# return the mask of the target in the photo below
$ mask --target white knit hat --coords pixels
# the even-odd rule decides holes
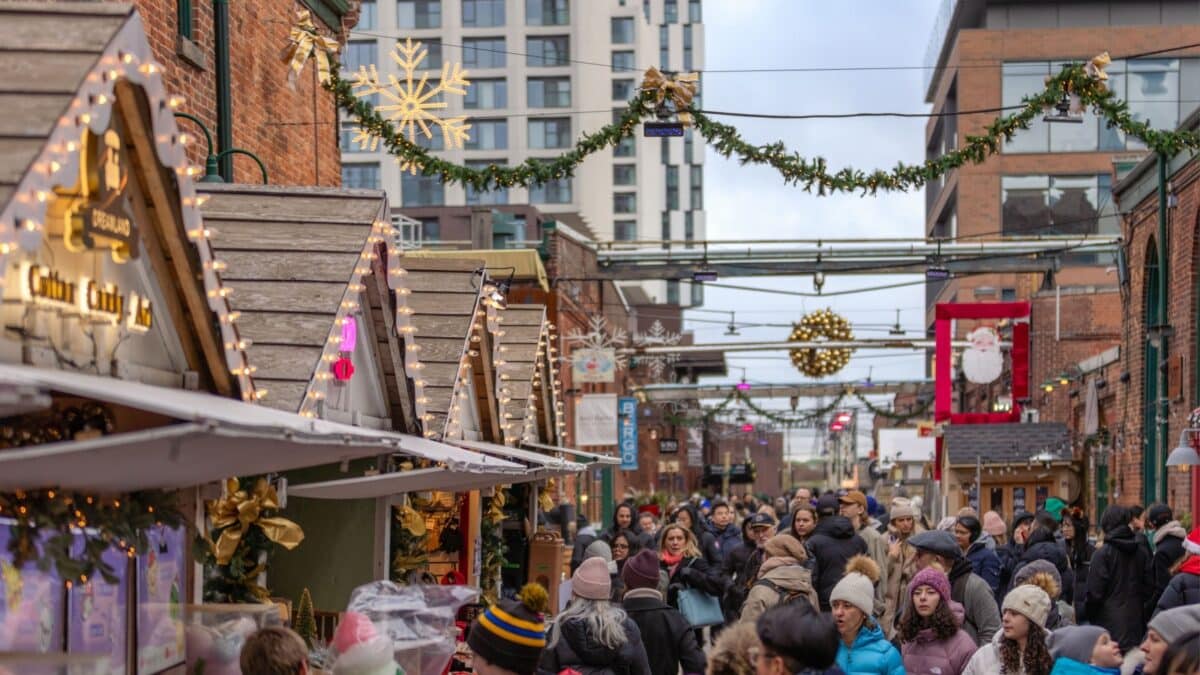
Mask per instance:
[[[873,616],[874,610],[875,584],[879,578],[879,567],[872,559],[864,555],[856,555],[847,561],[843,578],[835,585],[830,596],[830,602],[841,600],[846,602],[861,610],[865,616]]]
[[[1052,606],[1050,598],[1042,588],[1031,584],[1024,584],[1013,588],[1005,597],[1002,604],[1002,611],[1011,610],[1024,616],[1044,629]]]

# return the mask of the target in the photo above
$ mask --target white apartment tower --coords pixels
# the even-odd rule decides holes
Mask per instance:
[[[704,66],[704,35],[700,0],[363,0],[359,21],[342,56],[343,72],[355,72],[360,65],[376,64],[382,77],[402,74],[389,55],[398,39],[412,38],[429,48],[425,65],[431,78],[439,78],[443,61],[462,62],[472,83],[466,96],[447,96],[445,116],[468,115],[472,138],[464,149],[445,150],[438,134],[426,145],[454,162],[479,165],[520,163],[531,157],[555,157],[573,146],[577,138],[610,122],[633,96],[647,67],[674,72],[700,71]],[[598,240],[700,240],[704,238],[703,184],[704,144],[688,130],[686,138],[661,139],[637,137],[586,159],[573,178],[534,188],[517,188],[481,193],[404,172],[383,152],[363,152],[353,142],[354,124],[342,122],[343,184],[348,187],[383,188],[397,212],[419,207],[531,204],[548,215],[577,216]],[[639,284],[655,302],[688,305],[700,303],[688,283],[655,281]],[[437,232],[426,232],[426,239],[437,239]]]

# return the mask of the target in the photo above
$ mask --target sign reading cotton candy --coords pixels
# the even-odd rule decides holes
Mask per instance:
[[[982,384],[993,382],[1001,375],[1003,363],[998,334],[990,327],[979,327],[967,335],[967,339],[970,344],[963,353],[962,360],[963,371],[967,380],[973,383]]]

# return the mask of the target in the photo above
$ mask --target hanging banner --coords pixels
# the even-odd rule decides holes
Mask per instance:
[[[575,417],[576,445],[581,446],[608,446],[617,445],[617,396],[613,394],[583,394],[577,400],[575,408]]]
[[[618,403],[619,433],[619,445],[621,461],[620,470],[637,470],[638,466],[637,459],[638,450],[637,429],[637,399],[632,397],[621,397]]]
[[[588,383],[614,383],[617,366],[615,348],[578,348],[571,354],[572,370],[572,381]]]
[[[109,657],[109,673],[122,674],[127,673],[126,658],[128,643],[128,580],[129,562],[127,554],[111,546],[102,555],[103,559],[112,569],[116,578],[114,583],[109,583],[98,573],[84,583],[75,583],[68,592],[68,652],[75,654],[102,655]],[[77,534],[73,546],[76,555],[82,555],[84,544],[83,537]]]
[[[63,618],[65,601],[64,584],[52,567],[47,571],[40,570],[35,562],[27,562],[19,567],[13,565],[9,548],[13,521],[0,518],[0,652],[23,652],[38,653],[61,652],[64,646]],[[58,672],[48,666],[44,671],[40,668],[30,673]]]
[[[703,429],[699,427],[687,427],[687,466],[697,467],[703,465]]]

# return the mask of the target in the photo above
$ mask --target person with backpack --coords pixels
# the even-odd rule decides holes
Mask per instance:
[[[727,625],[738,621],[742,607],[745,603],[751,586],[757,577],[758,571],[765,557],[764,544],[775,533],[775,523],[770,517],[763,514],[755,514],[742,521],[743,543],[735,548],[726,555],[721,568],[722,577],[731,581],[722,600]]]
[[[611,582],[607,565],[600,557],[586,558],[572,576],[572,598],[569,604],[555,619],[548,631],[545,648],[539,660],[538,672],[557,674],[570,669],[584,675],[651,675],[646,651],[638,627],[619,606],[610,602]]]
[[[1129,508],[1117,505],[1107,507],[1101,518],[1100,523],[1105,539],[1092,558],[1087,581],[1086,615],[1090,623],[1104,627],[1125,652],[1137,646],[1145,633],[1152,591],[1150,582],[1151,556],[1144,536],[1134,532],[1130,525],[1133,516]]]
[[[839,514],[839,499],[831,492],[820,497],[817,505],[818,523],[805,543],[814,560],[813,583],[817,590],[821,611],[826,612],[831,610],[829,597],[834,586],[842,579],[847,561],[856,555],[868,553],[866,542],[857,535],[850,520]]]
[[[904,666],[909,673],[938,673],[942,675],[960,675],[977,649],[975,642],[961,627],[963,620],[963,608],[952,599],[949,579],[942,571],[929,566],[916,574],[907,587],[908,601],[898,624],[897,634],[901,644],[901,653]]]
[[[815,608],[818,602],[817,595],[814,589],[807,551],[795,538],[785,534],[777,534],[769,539],[764,546],[765,559],[742,607],[740,621],[752,623],[768,609],[776,605],[794,602],[805,602]]]
[[[1161,504],[1155,504],[1148,509],[1147,522],[1153,529],[1153,537],[1154,553],[1152,559],[1153,598],[1152,604],[1157,605],[1158,601],[1171,579],[1173,566],[1185,556],[1184,542],[1188,534],[1179,521],[1174,519],[1171,507]]]
[[[651,675],[676,675],[682,671],[686,675],[699,674],[705,672],[706,662],[704,653],[690,625],[680,612],[667,604],[657,588],[660,580],[660,568],[655,551],[645,550],[628,560],[620,574],[626,589],[623,599],[623,607],[628,616],[639,628],[643,643],[651,647],[646,651]]]
[[[849,675],[905,675],[905,669],[899,652],[884,636],[882,631],[872,615],[875,604],[875,585],[879,579],[878,566],[868,555],[855,555],[846,563],[845,574],[831,592],[832,615],[840,638],[836,661],[839,668]]]
[[[1185,556],[1171,568],[1173,574],[1156,605],[1155,614],[1185,605],[1200,604],[1200,526],[1196,526],[1183,543]]]

